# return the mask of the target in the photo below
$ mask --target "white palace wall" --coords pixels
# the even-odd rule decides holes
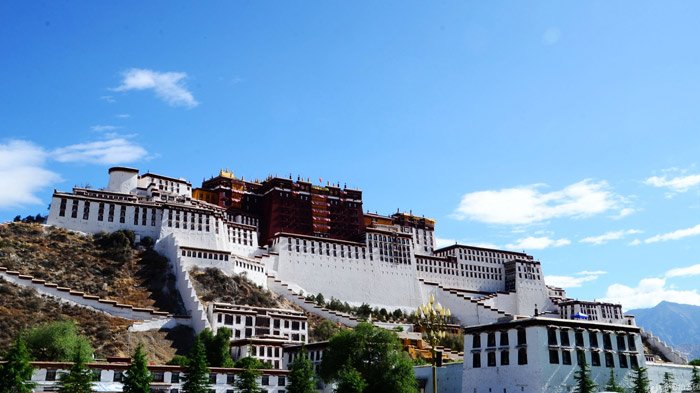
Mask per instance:
[[[335,257],[287,250],[287,238],[279,238],[283,239],[274,250],[278,255],[271,254],[268,265],[274,269],[278,277],[292,285],[297,285],[307,294],[315,294],[322,293],[327,300],[333,297],[357,306],[368,302],[373,306],[391,309],[412,309],[421,303],[420,290],[416,276],[414,264],[398,264],[376,260],[348,257]]]

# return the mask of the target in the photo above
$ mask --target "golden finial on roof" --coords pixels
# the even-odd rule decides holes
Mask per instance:
[[[219,175],[219,176],[232,179],[235,178],[233,171],[232,171],[228,169],[221,169]]]

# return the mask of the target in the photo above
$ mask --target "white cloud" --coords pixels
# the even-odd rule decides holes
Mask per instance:
[[[700,305],[700,296],[695,289],[691,290],[680,290],[667,285],[666,279],[662,278],[645,278],[640,281],[636,287],[632,287],[622,284],[617,283],[609,286],[607,290],[605,298],[599,300],[615,303],[620,303],[625,310],[629,309],[653,307],[663,300],[672,302],[696,305]]]
[[[116,101],[113,96],[109,95],[103,95],[105,96],[101,96],[100,99],[109,103],[113,103],[116,102]]]
[[[538,250],[553,247],[558,247],[568,245],[571,243],[570,240],[564,238],[560,239],[552,239],[546,236],[540,237],[530,237],[522,238],[517,240],[514,244],[509,244],[505,247],[512,250],[523,250],[521,249]]]
[[[700,275],[700,264],[697,264],[687,267],[670,269],[670,270],[666,272],[665,277],[667,278],[680,277],[695,276]]]
[[[47,155],[43,148],[26,141],[12,140],[5,144],[0,144],[0,209],[32,204],[40,204],[41,200],[36,193],[52,184],[61,180],[59,175],[45,168]]]
[[[195,107],[199,104],[194,98],[191,92],[185,87],[184,81],[188,74],[181,72],[161,72],[145,69],[132,68],[123,73],[123,79],[121,85],[111,90],[122,92],[133,90],[145,90],[152,89],[158,97],[162,99],[171,106],[183,106],[191,108]]]
[[[636,239],[632,240],[629,244],[629,245],[634,246],[640,245],[643,242],[639,239]]]
[[[636,210],[632,208],[627,207],[619,210],[619,212],[615,215],[611,217],[614,219],[620,219],[628,216],[636,212]]]
[[[601,245],[613,240],[619,240],[627,235],[638,234],[642,231],[634,229],[629,230],[611,231],[598,236],[585,237],[579,241],[582,243],[587,243],[597,245]]]
[[[561,32],[558,28],[554,27],[549,27],[544,33],[542,37],[542,42],[547,45],[553,45],[559,42],[561,38]]]
[[[644,240],[644,243],[648,244],[652,243],[661,242],[672,240],[678,240],[687,237],[695,236],[700,235],[700,224],[690,228],[681,229],[666,233],[653,236]]]
[[[675,193],[685,192],[694,187],[700,184],[700,174],[693,174],[690,175],[671,177],[667,175],[659,176],[653,176],[648,178],[643,182],[647,185],[659,188],[666,188]]]
[[[570,217],[578,218],[591,216],[613,210],[621,212],[627,207],[623,206],[624,198],[612,192],[607,182],[586,179],[568,186],[561,190],[550,192],[540,192],[544,185],[538,184],[498,190],[479,191],[464,195],[452,216],[460,221],[466,219],[493,224],[519,225],[535,223],[555,218]]]
[[[121,119],[126,119],[132,117],[130,116],[132,115],[124,113],[126,114],[118,114],[114,116]]]
[[[97,132],[103,132],[114,131],[120,128],[119,126],[109,125],[96,125],[91,127],[91,130]]]
[[[577,273],[573,276],[545,276],[545,282],[550,285],[562,288],[574,288],[581,287],[584,283],[594,281],[602,275],[606,274],[606,271],[582,271]]]
[[[131,162],[146,158],[148,152],[142,147],[124,138],[116,138],[106,140],[72,145],[56,149],[50,153],[52,158],[60,162],[81,162],[97,164],[114,164]]]

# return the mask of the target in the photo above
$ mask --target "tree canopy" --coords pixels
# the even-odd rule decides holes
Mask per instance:
[[[260,393],[261,389],[256,379],[261,375],[261,370],[264,366],[262,362],[255,358],[248,356],[237,361],[235,366],[242,369],[242,370],[235,382],[236,387],[243,393]]]
[[[297,358],[292,363],[289,378],[290,383],[287,389],[287,393],[317,393],[315,373],[311,361],[309,360],[307,352],[304,349]]]
[[[364,393],[380,393],[388,391],[398,393],[412,393],[417,392],[417,388],[411,361],[402,350],[399,340],[395,333],[374,326],[368,323],[361,323],[351,330],[345,330],[341,331],[331,338],[320,367],[320,376],[327,382],[334,381],[341,381],[341,376],[351,380],[354,384],[346,384],[357,386],[359,382],[357,376],[349,370],[355,370],[365,383]]]
[[[27,331],[24,336],[29,351],[32,357],[37,360],[48,361],[73,361],[76,349],[85,352],[86,356],[91,357],[93,350],[88,339],[78,333],[77,327],[73,321],[56,321],[37,326]]]
[[[183,391],[187,393],[208,393],[210,388],[209,379],[209,370],[206,363],[206,356],[204,346],[199,337],[196,337],[192,348],[189,354],[189,360],[185,368]]]
[[[646,368],[634,368],[632,376],[632,393],[650,393],[650,383],[647,374]]]
[[[209,328],[204,329],[199,335],[201,341],[205,348],[207,363],[209,367],[233,367],[234,363],[231,357],[230,350],[230,342],[232,335],[232,331],[228,328],[223,327],[218,329],[215,336]]]
[[[87,363],[92,353],[92,349],[84,342],[79,342],[73,352],[72,360],[73,364],[69,372],[62,375],[59,381],[59,393],[92,393],[92,382],[94,379],[94,373],[87,367]]]
[[[690,388],[691,390],[696,391],[700,391],[700,374],[698,371],[696,366],[693,366],[691,379]]]
[[[0,393],[31,393],[35,385],[31,380],[33,368],[30,362],[30,357],[24,341],[21,336],[17,338],[5,357],[6,363],[0,366]]]
[[[593,393],[596,389],[597,386],[592,379],[590,375],[590,368],[584,359],[579,365],[579,370],[576,371],[574,375],[574,379],[576,382],[576,393]]]
[[[123,393],[150,393],[150,384],[152,381],[152,375],[148,369],[146,355],[141,343],[137,347],[127,372],[123,380]]]

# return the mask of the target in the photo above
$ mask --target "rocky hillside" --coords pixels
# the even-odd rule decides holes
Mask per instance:
[[[154,307],[173,313],[182,313],[181,303],[174,288],[174,279],[168,269],[167,260],[146,247],[138,247],[118,237],[85,235],[39,224],[18,223],[0,224],[0,265],[56,284],[102,297],[114,299],[124,303],[142,307]]]
[[[700,307],[691,305],[675,303],[664,301],[652,308],[631,310],[626,313],[635,316],[637,324],[661,339],[674,348],[681,352],[689,354],[688,359],[700,359]]]
[[[129,356],[139,342],[145,343],[151,362],[166,362],[177,353],[185,353],[191,343],[192,332],[188,329],[179,329],[172,331],[158,331],[139,333],[128,332],[129,321],[85,308],[60,302],[48,297],[42,296],[32,289],[23,288],[0,279],[0,349],[0,354],[4,353],[12,341],[21,331],[42,323],[60,320],[71,320],[75,321],[81,333],[89,338],[99,357],[112,356]]]

